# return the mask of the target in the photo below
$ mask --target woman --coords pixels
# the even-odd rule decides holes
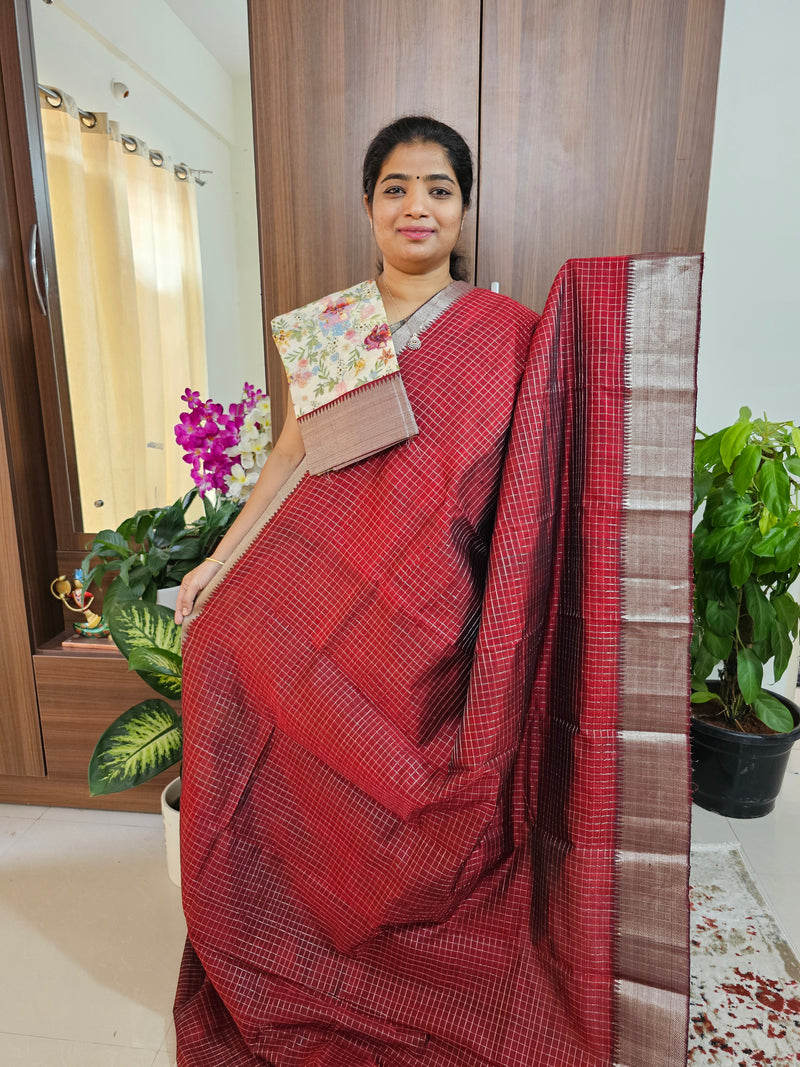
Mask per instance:
[[[455,131],[431,119],[412,117],[393,122],[374,139],[364,161],[364,203],[383,262],[379,276],[274,321],[275,337],[288,371],[294,409],[240,517],[209,559],[186,578],[175,613],[184,626],[184,779],[181,808],[184,903],[189,935],[175,1008],[179,1067],[270,1064],[279,1067],[506,1067],[644,1062],[625,1042],[634,1033],[650,1063],[677,1064],[685,1007],[675,992],[685,977],[668,952],[665,982],[631,973],[627,954],[649,961],[647,939],[626,920],[619,880],[618,833],[628,815],[625,772],[615,758],[621,706],[620,546],[623,538],[624,428],[632,404],[623,361],[627,261],[580,261],[563,273],[532,344],[537,315],[513,301],[452,279],[453,254],[472,190],[470,150]],[[651,870],[680,870],[671,857],[647,857]],[[680,757],[674,753],[665,780],[681,784]],[[603,370],[599,389],[582,379],[594,373],[596,351]],[[658,888],[662,901],[681,893],[681,884]]]

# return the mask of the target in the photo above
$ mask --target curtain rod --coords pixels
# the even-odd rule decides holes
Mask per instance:
[[[203,186],[207,183],[196,176],[200,174],[209,174],[214,172],[207,170],[196,170],[181,163],[173,166],[174,175],[180,180],[186,180],[191,173],[197,185]],[[44,95],[50,107],[58,110],[64,103],[64,94],[59,90],[38,83],[38,88]],[[89,129],[93,128],[97,122],[97,117],[95,113],[77,107],[78,114],[82,123]],[[140,143],[134,136],[120,133],[120,138],[123,145],[128,151],[132,152],[136,150]],[[164,163],[164,157],[162,153],[155,150],[148,149],[149,160],[153,166],[162,167]]]

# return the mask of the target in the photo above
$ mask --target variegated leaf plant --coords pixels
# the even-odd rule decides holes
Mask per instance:
[[[182,752],[182,722],[176,711],[162,699],[148,699],[127,710],[110,725],[97,742],[89,764],[89,783],[91,796],[122,791],[149,780],[180,761]],[[113,639],[128,660],[129,665],[159,694],[173,700],[180,698],[182,662],[180,646],[180,630],[168,609],[139,600],[116,603],[106,616]]]

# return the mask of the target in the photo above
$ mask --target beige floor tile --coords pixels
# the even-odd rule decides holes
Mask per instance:
[[[174,1023],[171,1023],[163,1043],[160,1051],[170,1056],[174,1062],[176,1055],[176,1037]]]
[[[154,1067],[154,1053],[149,1050],[118,1047],[0,1033],[0,1063],[5,1067]],[[162,1067],[162,1062],[156,1059],[157,1067]],[[166,1059],[164,1067],[172,1067]]]
[[[161,1048],[171,1020],[171,1007],[185,931],[178,893],[167,879],[160,822],[151,828],[42,819],[33,824],[3,857],[3,876],[0,883],[0,1032],[152,1050],[152,1058]]]
[[[38,820],[0,816],[0,857],[18,845],[21,838]]]
[[[44,806],[17,804],[0,804],[0,817],[38,819],[48,809]]]
[[[693,804],[692,809],[692,821],[691,834],[692,846],[731,844],[737,841],[736,836],[727,818]]]
[[[77,822],[118,826],[133,826],[151,828],[161,824],[161,815],[150,813],[109,811],[73,808],[51,807],[44,812],[42,818],[49,821],[68,822]]]
[[[800,742],[793,749],[783,786],[773,812],[759,819],[743,820],[730,820],[734,832],[743,849],[748,863],[759,885],[774,908],[778,920],[797,951],[800,951],[800,912],[797,906],[797,887],[800,882]]]

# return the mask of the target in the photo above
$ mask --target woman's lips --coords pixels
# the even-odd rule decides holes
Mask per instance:
[[[403,228],[399,230],[402,235],[412,240],[422,240],[430,236],[434,231],[428,228]]]

